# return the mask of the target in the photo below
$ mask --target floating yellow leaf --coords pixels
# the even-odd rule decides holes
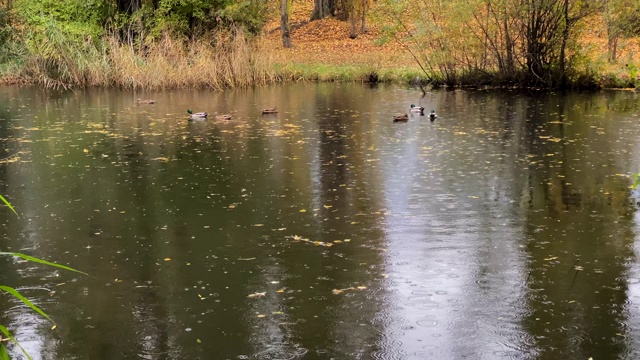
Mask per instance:
[[[263,318],[267,316],[263,314],[262,314],[258,314],[257,317],[259,318]]]
[[[201,339],[197,338],[199,339],[196,339],[197,344],[198,343],[201,343],[202,342]]]
[[[165,262],[170,261],[171,261],[171,258],[168,258],[168,257],[164,259]]]

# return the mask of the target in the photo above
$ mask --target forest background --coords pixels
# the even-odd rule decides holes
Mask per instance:
[[[290,81],[400,81],[443,86],[567,88],[635,87],[639,84],[638,67],[640,44],[640,1],[634,0],[253,0],[0,0],[0,83],[34,83],[57,88],[100,86],[131,88],[206,87],[218,89]]]

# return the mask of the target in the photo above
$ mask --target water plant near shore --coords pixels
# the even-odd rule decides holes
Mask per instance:
[[[18,341],[11,333],[8,328],[0,324],[0,360],[9,360],[10,358],[6,347],[6,343],[9,342],[18,347],[22,353],[27,359],[31,359],[31,357],[26,350],[22,347]],[[12,296],[28,307],[32,310],[51,322],[53,322],[49,315],[14,288],[6,285],[0,285],[0,294],[8,294]],[[86,273],[67,266],[55,263],[24,254],[12,252],[0,252],[0,256],[8,256],[17,257],[27,261],[41,264],[53,267],[86,275]],[[0,195],[0,200],[18,216],[18,215],[15,209],[7,199]]]

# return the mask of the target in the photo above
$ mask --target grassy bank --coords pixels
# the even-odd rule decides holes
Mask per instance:
[[[115,36],[108,36],[101,40],[80,42],[59,32],[52,31],[31,45],[24,44],[16,53],[0,65],[0,84],[30,83],[53,88],[104,86],[148,89],[186,87],[204,87],[218,89],[266,84],[278,80],[272,60],[259,40],[251,40],[240,31],[217,32],[215,36],[191,41],[164,36],[160,40],[144,46],[137,46],[119,41]]]
[[[395,41],[379,42],[384,36],[382,20],[371,21],[367,31],[353,39],[349,38],[349,23],[332,18],[308,22],[313,5],[313,0],[301,0],[296,2],[290,16],[293,48],[283,48],[278,15],[275,11],[257,35],[250,35],[239,29],[210,31],[193,38],[166,33],[150,38],[139,35],[135,41],[124,40],[121,33],[101,33],[97,36],[79,35],[60,22],[49,20],[39,24],[39,31],[33,31],[22,25],[14,26],[11,40],[4,39],[6,46],[0,47],[0,84],[28,83],[57,88],[94,86],[149,89],[186,87],[222,89],[232,87],[244,87],[279,82],[303,81],[322,82],[384,82],[411,83],[418,78],[435,86],[510,87],[521,86],[527,74],[517,73],[505,77],[496,72],[459,68],[447,72],[446,78],[440,73],[426,74],[416,61],[415,55],[407,51],[407,46]],[[572,54],[571,71],[568,75],[569,85],[578,88],[634,88],[640,85],[637,66],[640,62],[640,40],[626,39],[620,41],[618,62],[611,62],[604,56],[606,41],[601,31],[602,24],[595,23],[592,32],[584,31],[583,45],[574,47],[580,51]],[[372,19],[378,16],[373,8]]]
[[[370,83],[385,82],[408,83],[423,75],[413,67],[381,68],[369,65],[339,64],[313,63],[292,63],[282,64],[274,64],[274,70],[279,80],[284,81],[339,82],[361,82]]]
[[[217,33],[215,38],[186,41],[166,36],[143,48],[120,42],[112,35],[99,42],[79,43],[52,34],[36,46],[23,48],[0,64],[0,84],[37,84],[53,88],[86,87],[97,86],[136,89],[183,88],[205,88],[220,89],[261,85],[277,82],[380,82],[409,83],[426,78],[422,70],[405,55],[395,51],[390,53],[383,48],[372,47],[358,53],[351,50],[327,51],[317,56],[303,43],[292,49],[275,48],[274,40],[266,36],[249,39],[240,32]],[[638,86],[638,69],[633,62],[614,64],[596,59],[574,72],[571,79],[572,86],[579,88],[634,88]],[[517,78],[502,78],[496,74],[461,70],[448,80],[432,78],[431,85],[440,86],[503,87],[518,86]]]

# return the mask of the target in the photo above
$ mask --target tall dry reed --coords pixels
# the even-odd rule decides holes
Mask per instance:
[[[242,30],[220,31],[208,38],[186,41],[165,35],[159,40],[143,46],[120,42],[116,36],[106,36],[101,43],[94,43],[88,39],[82,42],[71,41],[60,32],[54,30],[37,45],[31,48],[21,72],[22,77],[31,79],[48,87],[111,86],[126,88],[143,88],[147,89],[189,87],[205,87],[217,89],[258,85],[276,81],[276,76],[268,50],[259,40],[248,38]]]
[[[113,37],[108,39],[111,49],[109,53],[111,66],[110,83],[117,86],[127,88],[150,88],[205,87],[217,89],[232,87],[243,87],[268,83],[276,80],[271,60],[267,50],[256,40],[247,38],[243,32],[238,30],[219,32],[211,39],[200,39],[187,42],[180,41],[168,35],[163,36],[160,40],[148,46],[142,54],[130,45],[118,43]]]

